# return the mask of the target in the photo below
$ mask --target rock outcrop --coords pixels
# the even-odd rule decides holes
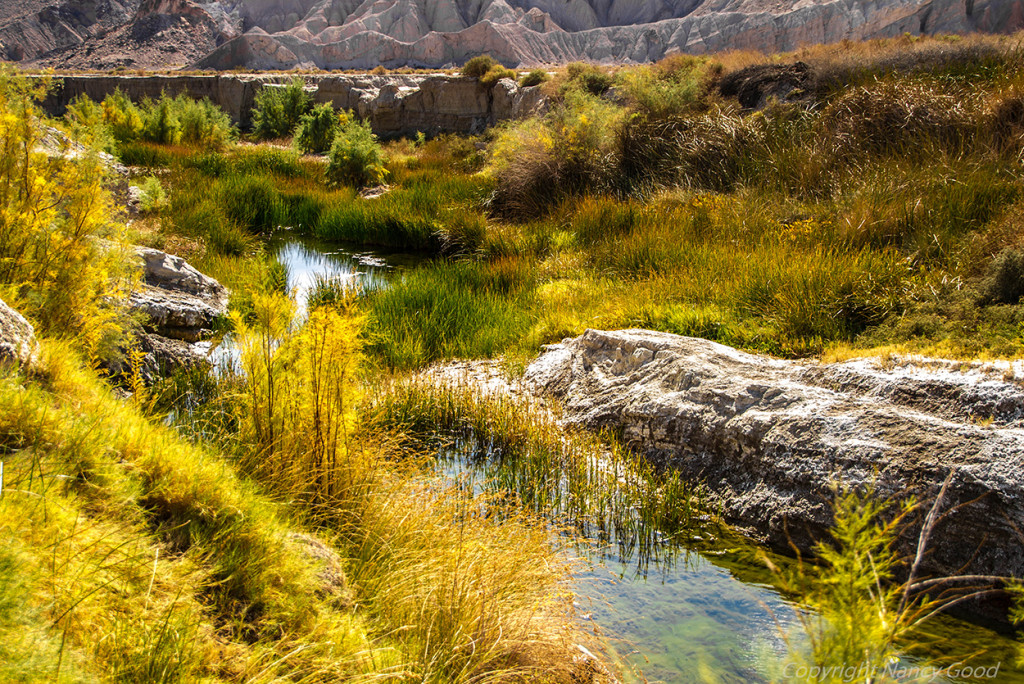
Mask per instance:
[[[730,49],[789,51],[805,44],[936,33],[1009,32],[1024,27],[1024,0],[780,0],[103,0],[57,0],[43,8],[31,1],[25,15],[0,15],[0,44],[8,59],[61,68],[171,67],[283,69],[316,67],[324,69],[412,66],[432,68],[461,63],[478,54],[489,53],[508,65],[528,65],[586,60],[613,63],[652,61],[676,52],[701,53]]]
[[[562,400],[567,421],[590,428],[617,427],[635,450],[693,480],[703,481],[721,504],[725,519],[780,548],[793,544],[804,551],[826,535],[831,522],[832,483],[858,487],[873,485],[878,496],[932,501],[946,477],[951,479],[941,508],[946,513],[934,529],[923,569],[936,576],[968,573],[1024,576],[1024,388],[991,367],[940,362],[886,366],[875,361],[861,360],[825,365],[785,361],[748,354],[708,341],[642,330],[607,332],[588,330],[583,336],[552,345],[527,369],[524,381],[535,392]],[[907,537],[907,551],[917,540]]]
[[[521,88],[508,78],[492,88],[483,87],[476,79],[442,74],[399,74],[380,76],[365,74],[309,76],[305,78],[311,97],[318,103],[329,103],[337,109],[351,109],[361,118],[369,121],[375,133],[387,137],[404,135],[450,133],[475,133],[502,120],[526,116],[544,107],[544,100],[539,87]],[[44,108],[52,115],[61,115],[72,100],[83,94],[97,101],[119,89],[134,100],[159,97],[162,91],[172,95],[183,93],[195,98],[206,97],[226,111],[238,124],[248,125],[256,93],[263,87],[276,87],[291,81],[291,76],[232,75],[177,76],[163,75],[137,76],[63,76],[44,102]]]
[[[12,364],[28,367],[36,362],[39,350],[33,326],[21,315],[0,299],[0,366]]]
[[[168,338],[193,342],[200,340],[209,333],[215,319],[227,313],[228,291],[217,281],[202,274],[181,258],[155,249],[136,247],[135,252],[140,262],[144,281],[140,288],[129,297],[129,308],[144,315],[144,327],[149,332]]]

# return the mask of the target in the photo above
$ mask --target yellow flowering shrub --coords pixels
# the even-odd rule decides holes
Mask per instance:
[[[112,200],[104,184],[105,167],[98,155],[49,133],[44,143],[40,116],[36,103],[46,90],[44,85],[32,85],[5,69],[0,69],[0,297],[22,312],[46,335],[70,335],[81,341],[88,355],[95,360],[121,338],[125,319],[120,305],[133,283],[133,270],[118,244],[123,227],[112,220]]]

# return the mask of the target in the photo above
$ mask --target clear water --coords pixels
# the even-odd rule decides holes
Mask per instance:
[[[642,558],[616,544],[604,545],[563,540],[564,553],[579,557],[582,565],[574,580],[579,615],[605,637],[606,656],[618,662],[625,682],[719,682],[723,684],[795,680],[784,678],[782,668],[787,652],[787,638],[800,642],[800,625],[795,604],[781,592],[760,556],[764,551],[727,530],[709,529],[682,532],[663,541],[657,558]],[[370,251],[362,247],[323,243],[283,233],[274,237],[269,245],[288,270],[288,286],[294,289],[301,308],[317,276],[348,278],[366,288],[379,287],[397,272],[423,262],[421,256]],[[1001,664],[997,682],[1024,682],[1024,672],[1014,669],[1017,647],[1010,638],[974,624],[944,617],[932,624],[937,639],[928,656],[959,659],[975,656],[970,663],[985,665]],[[447,458],[442,470],[451,477],[471,476],[476,488],[481,481],[473,475],[475,459]],[[769,557],[780,567],[791,561],[769,553]]]
[[[300,310],[304,310],[309,290],[315,286],[317,278],[341,279],[367,290],[380,287],[399,270],[423,263],[425,257],[418,255],[367,249],[365,246],[323,242],[312,238],[301,237],[283,228],[270,239],[268,248],[287,269],[289,289],[295,292],[296,300]]]

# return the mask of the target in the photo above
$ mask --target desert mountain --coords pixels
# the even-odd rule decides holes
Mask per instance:
[[[0,57],[24,63],[61,68],[170,68],[188,66],[213,69],[368,68],[377,65],[435,67],[457,64],[476,54],[489,53],[509,65],[527,65],[584,60],[603,62],[639,62],[655,60],[675,52],[701,53],[726,49],[791,50],[803,44],[934,33],[1006,32],[1024,28],[1024,0],[50,0],[28,0],[0,11]]]

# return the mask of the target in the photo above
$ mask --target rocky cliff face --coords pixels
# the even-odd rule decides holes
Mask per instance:
[[[1024,0],[612,0],[54,0],[54,4],[18,16],[0,15],[0,53],[8,59],[58,67],[108,68],[112,66],[171,67],[285,69],[296,67],[329,69],[411,65],[430,68],[460,63],[477,54],[489,53],[511,66],[586,60],[604,62],[641,62],[659,59],[674,52],[702,53],[726,49],[791,50],[803,44],[935,33],[1006,32],[1024,28]]]
[[[395,75],[382,76],[365,75],[311,76],[306,78],[307,87],[316,103],[330,103],[337,109],[351,109],[362,119],[368,120],[376,134],[388,137],[404,135],[448,133],[476,133],[499,121],[529,115],[545,105],[539,88],[520,88],[510,80],[503,80],[492,88],[485,88],[475,79],[444,75]],[[201,76],[64,76],[43,105],[51,115],[61,115],[68,103],[82,93],[97,101],[119,88],[134,100],[159,97],[162,91],[172,95],[184,93],[196,98],[207,97],[230,114],[235,122],[248,125],[256,91],[263,87],[271,87],[289,82],[290,76],[205,75]]]
[[[805,551],[826,535],[831,521],[832,483],[861,487],[872,484],[878,496],[899,499],[913,496],[929,505],[948,476],[950,482],[924,564],[925,572],[940,575],[967,573],[1024,576],[1024,389],[996,369],[942,362],[886,367],[868,359],[821,366],[754,356],[709,341],[641,330],[607,332],[588,330],[583,336],[550,346],[526,371],[524,382],[536,392],[561,399],[568,422],[591,428],[620,427],[632,448],[696,481],[704,481],[729,521],[782,548],[792,543]],[[909,552],[917,538],[907,538]]]

